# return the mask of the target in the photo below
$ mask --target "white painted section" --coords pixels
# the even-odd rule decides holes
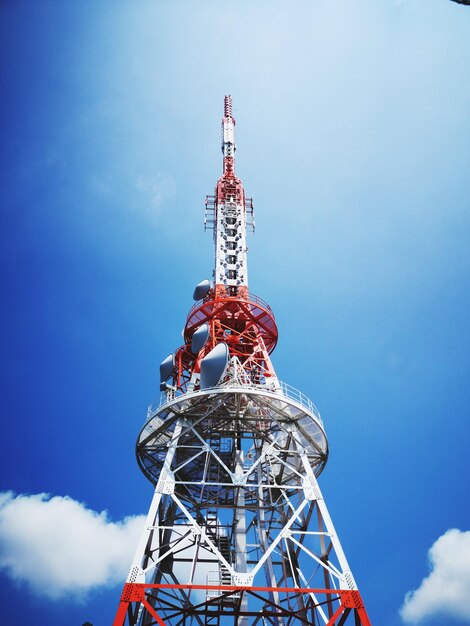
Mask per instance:
[[[227,157],[233,156],[236,149],[235,142],[235,137],[234,124],[233,119],[229,118],[224,118],[224,121],[222,123],[222,151],[224,156]]]
[[[240,204],[236,204],[234,197],[216,206],[215,245],[215,283],[231,286],[248,286],[247,260],[246,231],[246,216],[244,207]]]

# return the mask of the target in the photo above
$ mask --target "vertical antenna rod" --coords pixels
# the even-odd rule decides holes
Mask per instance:
[[[234,154],[236,149],[235,138],[235,120],[232,116],[232,103],[231,96],[227,95],[224,99],[224,116],[222,120],[222,151],[224,158],[223,169],[224,175],[229,176],[234,175]]]
[[[222,134],[223,174],[217,183],[214,199],[214,224],[215,264],[214,273],[216,294],[246,295],[248,290],[247,247],[246,243],[247,221],[247,205],[252,218],[253,213],[252,200],[247,201],[241,180],[235,176],[234,155],[236,149],[235,140],[235,121],[232,115],[232,105],[231,96],[225,96],[224,103],[224,116],[222,120]]]

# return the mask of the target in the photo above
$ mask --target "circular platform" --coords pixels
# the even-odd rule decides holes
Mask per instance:
[[[262,338],[269,354],[274,350],[278,339],[278,331],[273,313],[269,305],[256,295],[247,292],[245,299],[239,296],[219,296],[215,299],[210,298],[196,302],[189,311],[184,331],[184,338],[186,343],[190,343],[193,332],[203,324],[215,319],[222,323],[226,327],[243,334],[249,327],[254,325]]]
[[[174,465],[177,469],[177,482],[188,481],[194,484],[206,478],[208,457],[217,459],[228,481],[232,481],[237,451],[244,451],[244,467],[248,472],[250,466],[263,456],[263,470],[270,481],[275,481],[278,474],[282,476],[282,484],[298,487],[300,474],[295,469],[301,465],[299,450],[305,450],[316,475],[320,474],[326,463],[328,455],[328,444],[319,413],[314,406],[305,396],[285,385],[274,391],[260,385],[238,385],[230,384],[200,391],[190,392],[165,402],[153,411],[138,437],[136,448],[137,459],[143,472],[152,483],[157,482],[178,422],[183,423],[182,432],[179,437]],[[266,446],[272,446],[272,454],[265,460]],[[214,451],[211,457],[209,449]]]

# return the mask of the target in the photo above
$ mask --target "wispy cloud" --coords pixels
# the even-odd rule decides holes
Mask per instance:
[[[159,172],[153,175],[139,175],[136,181],[136,187],[144,195],[145,201],[149,206],[150,209],[160,208],[165,202],[169,200],[175,195],[176,189],[175,180],[170,176]]]
[[[52,496],[47,494],[17,495],[11,492],[0,492],[0,567],[12,580],[27,583],[33,591],[55,600],[66,594],[80,598],[93,588],[117,584],[124,579],[145,520],[144,516],[125,517],[121,522],[111,522],[105,511],[99,513],[68,497]]]
[[[429,551],[429,559],[431,567],[431,573],[421,583],[417,590],[407,593],[401,611],[401,617],[406,623],[416,624],[429,617],[436,616],[449,616],[470,622],[470,559],[470,531],[461,531],[457,529],[450,529],[433,544]]]

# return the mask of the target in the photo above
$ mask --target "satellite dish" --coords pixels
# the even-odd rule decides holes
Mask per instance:
[[[206,279],[197,284],[194,290],[193,297],[195,301],[201,300],[207,294],[210,289],[211,285],[210,281]]]
[[[206,323],[200,326],[193,334],[192,339],[191,350],[193,354],[197,354],[202,348],[205,344],[208,338],[209,334],[209,325]]]
[[[162,383],[166,381],[171,375],[174,368],[174,356],[175,355],[171,354],[163,360],[160,365],[160,382]]]
[[[218,343],[201,362],[200,377],[200,388],[205,389],[216,386],[220,382],[226,371],[229,359],[229,351],[228,346],[224,343]]]

